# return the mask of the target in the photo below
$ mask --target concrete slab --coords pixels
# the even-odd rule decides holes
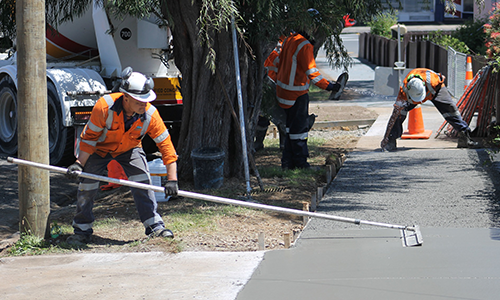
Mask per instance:
[[[500,292],[500,262],[497,258],[500,250],[499,229],[479,229],[425,228],[424,233],[424,247],[402,248],[396,232],[387,229],[375,230],[348,230],[329,234],[322,237],[302,238],[297,248],[267,253],[264,260],[254,274],[251,280],[238,295],[237,300],[270,299],[405,299],[495,299]]]
[[[7,257],[0,260],[0,276],[1,280],[0,291],[1,298],[5,300],[46,299],[58,300],[77,299],[206,299],[214,300],[234,299],[239,291],[247,281],[263,257],[264,252],[184,252],[176,254],[169,254],[157,252],[148,253],[106,253],[17,257]]]

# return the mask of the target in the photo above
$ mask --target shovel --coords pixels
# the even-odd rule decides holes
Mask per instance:
[[[300,210],[273,206],[214,196],[179,190],[178,195],[189,198],[231,205],[241,206],[256,209],[264,210],[306,217],[318,218],[361,225],[368,225],[396,229],[400,229],[402,243],[404,247],[422,246],[423,241],[422,236],[418,225],[408,226],[390,224],[350,218]],[[127,180],[111,178],[103,176],[82,172],[76,172],[79,177],[108,182],[141,189],[152,190],[156,192],[164,192],[164,188],[158,186],[135,182]],[[45,169],[51,171],[66,174],[68,169],[59,167],[8,157],[7,162],[12,163]]]

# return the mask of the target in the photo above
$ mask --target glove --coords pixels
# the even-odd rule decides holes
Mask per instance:
[[[334,90],[335,86],[335,84],[331,82],[329,82],[329,83],[326,89],[324,90],[329,91],[330,91]]]
[[[66,177],[70,179],[76,180],[78,178],[79,172],[80,174],[83,170],[83,166],[78,162],[76,162],[74,163],[68,167],[66,174]]]
[[[176,196],[178,193],[178,184],[177,180],[169,180],[165,183],[164,188],[165,194],[167,197],[170,196]]]

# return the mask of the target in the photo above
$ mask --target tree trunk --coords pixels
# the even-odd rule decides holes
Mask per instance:
[[[241,139],[239,124],[233,119],[232,110],[238,115],[238,107],[232,36],[231,31],[210,32],[212,46],[216,54],[216,73],[211,72],[206,63],[206,58],[209,53],[208,47],[200,42],[197,21],[199,16],[200,6],[199,1],[167,1],[167,5],[174,22],[173,28],[174,46],[174,60],[182,75],[181,89],[184,106],[180,136],[177,151],[179,155],[179,177],[184,180],[193,180],[193,170],[191,158],[191,151],[200,147],[221,147],[226,154],[224,164],[224,176],[242,178],[244,174]],[[264,73],[262,55],[253,60],[239,39],[238,44],[243,103],[245,115],[247,144],[252,145],[254,126],[256,122],[260,107],[262,80]],[[260,52],[258,45],[253,45],[256,53]]]

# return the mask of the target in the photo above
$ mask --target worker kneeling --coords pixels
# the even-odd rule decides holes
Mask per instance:
[[[430,100],[449,124],[458,132],[459,136],[457,148],[476,148],[480,145],[470,138],[470,129],[468,125],[462,118],[449,92],[444,84],[445,76],[428,69],[422,68],[418,68],[412,70],[404,80],[397,97],[392,114],[388,122],[384,138],[381,143],[382,150],[389,151],[397,151],[396,140],[402,136],[403,130],[403,123],[406,118],[408,112],[420,104]]]
[[[116,160],[123,168],[129,180],[147,184],[152,184],[145,153],[142,147],[142,138],[147,134],[156,142],[167,170],[167,182],[165,186],[165,192],[167,196],[177,195],[178,191],[177,178],[177,156],[168,131],[156,108],[149,103],[157,98],[153,90],[153,80],[127,67],[122,73],[122,81],[118,92],[103,96],[98,100],[93,109],[89,120],[80,137],[80,150],[75,163],[68,168],[67,176],[77,179],[79,171],[99,175],[103,173],[111,160]],[[83,178],[79,184],[77,196],[77,210],[73,220],[74,235],[70,236],[66,241],[71,244],[84,244],[90,242],[93,231],[94,216],[92,212],[94,199],[99,189],[99,181]],[[131,188],[132,195],[141,221],[145,227],[145,234],[150,236],[173,237],[173,233],[165,227],[162,217],[158,213],[154,191],[135,188]]]

